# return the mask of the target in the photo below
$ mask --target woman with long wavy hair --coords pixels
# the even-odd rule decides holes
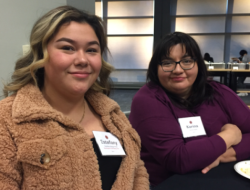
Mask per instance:
[[[107,97],[110,90],[109,75],[113,67],[102,59],[102,54],[107,48],[106,36],[102,20],[97,16],[88,14],[69,6],[62,6],[48,12],[36,22],[31,32],[30,41],[30,50],[28,54],[18,60],[12,77],[12,81],[4,86],[5,99],[0,102],[0,188],[13,190],[24,189],[28,190],[35,189],[67,190],[71,189],[94,190],[149,189],[148,176],[143,163],[140,159],[140,139],[129,123],[126,117],[121,111],[117,103]],[[108,144],[108,146],[101,145],[100,141]],[[105,147],[113,152],[105,152]],[[98,136],[94,135],[93,131],[97,131]]]

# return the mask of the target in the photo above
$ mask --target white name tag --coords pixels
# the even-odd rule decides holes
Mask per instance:
[[[238,70],[238,67],[234,66],[233,65],[233,70]]]
[[[125,156],[126,154],[123,149],[117,137],[112,134],[108,132],[93,131],[93,133],[95,137],[97,144],[98,145],[101,152],[102,156]]]
[[[178,119],[183,135],[184,138],[193,137],[197,136],[206,135],[206,133],[200,116],[194,116],[196,117],[192,117],[180,118]]]
[[[209,69],[214,69],[214,66],[209,66]]]

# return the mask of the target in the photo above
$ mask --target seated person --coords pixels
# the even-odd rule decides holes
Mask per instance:
[[[232,60],[237,62],[240,63],[249,63],[250,61],[250,56],[249,56],[247,51],[246,50],[242,50],[239,52],[240,56],[239,58],[232,58]]]
[[[240,56],[239,58],[232,58],[233,61],[239,63],[249,63],[250,61],[250,56],[249,56],[247,51],[246,50],[242,50],[239,52]],[[246,78],[246,76],[239,76],[237,82],[237,86],[240,88],[244,88],[246,87],[244,83],[244,82]],[[249,94],[247,93],[239,93],[236,95],[241,96],[246,96]]]
[[[246,50],[242,50],[239,52],[241,60],[239,58],[239,62],[242,63],[249,63],[250,61],[250,56],[249,56],[247,51]],[[238,77],[238,81],[237,81],[239,86],[241,86],[239,87],[243,86],[244,82],[246,78],[247,77],[241,76],[243,77]]]
[[[102,20],[97,16],[88,14],[70,6],[62,6],[49,11],[35,23],[31,33],[31,51],[26,55],[18,60],[12,77],[12,81],[4,86],[6,98],[0,102],[0,189],[10,190],[33,189],[39,190],[44,189],[63,190],[91,190],[95,189],[112,190],[128,189],[139,190],[149,189],[148,175],[143,163],[140,159],[140,138],[120,109],[118,104],[107,97],[110,90],[108,79],[113,67],[102,59],[102,54],[107,48],[107,42]],[[110,139],[107,143],[110,147],[110,141],[116,144],[115,149],[121,143],[126,152],[126,157],[119,154],[102,156],[97,143],[103,140]],[[100,138],[94,137],[93,131],[99,131]]]
[[[160,183],[173,174],[186,174],[184,173],[200,170],[205,174],[212,168],[217,166],[222,162],[229,162],[239,160],[243,160],[250,157],[250,110],[244,103],[231,89],[217,82],[207,80],[207,71],[199,47],[193,38],[186,34],[179,32],[175,32],[171,34],[166,35],[156,47],[149,65],[147,73],[147,84],[142,87],[133,98],[129,120],[140,136],[142,142],[141,157],[144,162],[150,177],[150,182],[153,187]]]
[[[211,55],[209,53],[205,53],[204,56],[204,60],[208,62],[214,62],[213,58],[209,56]]]

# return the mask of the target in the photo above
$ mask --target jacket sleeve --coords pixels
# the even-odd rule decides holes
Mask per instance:
[[[144,162],[142,160],[138,160],[140,161],[138,162],[135,174],[135,176],[133,190],[149,190],[149,178],[148,174],[144,165]]]
[[[140,158],[141,142],[141,140],[139,136],[135,130],[132,127],[129,121],[125,115],[119,109],[119,116],[122,120],[124,122],[121,122],[127,126],[125,131],[123,133],[128,135],[124,135],[124,138],[129,139],[129,142],[132,143],[131,146],[131,153],[132,151],[134,155],[134,159],[132,159],[136,162],[135,167],[135,169],[133,185],[133,190],[149,190],[149,185],[150,187],[149,180],[149,176],[143,162]]]
[[[0,162],[0,189],[7,190],[19,190],[21,185],[22,178],[21,171],[21,165],[18,163],[17,158],[17,149],[11,136],[2,118],[1,117],[0,122],[0,153],[1,157]]]

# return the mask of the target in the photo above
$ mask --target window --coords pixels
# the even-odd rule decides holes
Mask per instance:
[[[102,16],[107,25],[108,42],[108,46],[111,53],[112,54],[107,56],[107,61],[113,65],[116,69],[111,75],[114,82],[145,82],[146,78],[146,71],[149,62],[151,58],[153,49],[154,17],[154,1],[150,0],[142,0],[130,1],[122,0],[118,1],[106,0],[101,1],[96,1],[96,14]]]
[[[213,57],[215,62],[229,62],[231,57],[238,57],[240,49],[249,49],[249,46],[250,26],[247,21],[250,19],[250,0],[202,0],[171,0],[170,8],[171,10],[171,22],[171,31],[179,31],[189,33],[198,43],[203,54],[207,52]]]

